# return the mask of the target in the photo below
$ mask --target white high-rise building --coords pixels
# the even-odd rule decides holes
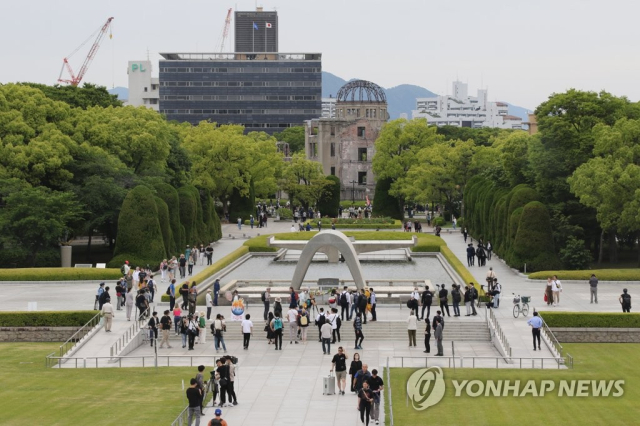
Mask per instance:
[[[479,89],[476,97],[468,96],[468,85],[459,81],[454,81],[451,95],[439,96],[427,98],[416,98],[416,110],[412,110],[412,118],[426,118],[429,124],[441,126],[446,125],[475,128],[490,127],[509,129],[522,129],[522,118],[508,114],[508,104],[501,102],[489,102],[487,90]]]
[[[128,61],[128,84],[129,94],[128,99],[125,104],[135,106],[144,106],[159,111],[159,81],[158,77],[152,77],[152,63],[148,60],[143,61]]]
[[[331,97],[327,98],[323,97],[322,100],[322,118],[336,118],[336,98]]]

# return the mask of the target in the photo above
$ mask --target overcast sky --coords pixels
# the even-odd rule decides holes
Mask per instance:
[[[605,90],[637,101],[640,97],[640,68],[638,20],[639,5],[634,1],[550,0],[525,1],[469,0],[446,1],[416,0],[273,0],[259,4],[267,10],[278,9],[280,52],[322,52],[323,69],[344,78],[363,78],[388,88],[405,83],[420,85],[439,94],[450,93],[451,82],[457,78],[468,83],[471,95],[482,85],[488,88],[490,100],[501,100],[532,109],[554,92],[561,92],[573,87],[584,90]],[[58,78],[63,59],[104,23],[109,16],[113,16],[113,39],[105,38],[84,80],[107,86],[127,86],[127,60],[145,59],[148,51],[157,65],[158,52],[179,51],[217,51],[227,9],[254,10],[255,1],[185,0],[114,0],[108,1],[4,0],[0,17],[0,34],[3,51],[0,70],[0,82],[32,81],[53,84]],[[79,69],[92,41],[70,60],[75,69]],[[233,49],[233,22],[226,51]]]

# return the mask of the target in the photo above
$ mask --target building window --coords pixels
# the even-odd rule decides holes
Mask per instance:
[[[365,127],[358,127],[357,130],[357,136],[361,138],[365,138]]]
[[[363,172],[358,172],[358,184],[361,185],[366,185],[367,183],[367,172],[365,171],[361,171]]]
[[[331,136],[335,136],[335,126],[331,126],[330,129],[330,134]]]
[[[147,92],[148,90],[148,88],[146,87],[144,87],[144,92]]]
[[[331,157],[335,157],[335,143],[332,142],[330,145],[330,155]]]
[[[370,117],[370,109],[366,109],[366,113],[365,117],[368,118]]]
[[[358,148],[358,161],[367,161],[367,148]]]
[[[333,176],[335,176],[335,167],[332,166],[330,169],[330,174]]]

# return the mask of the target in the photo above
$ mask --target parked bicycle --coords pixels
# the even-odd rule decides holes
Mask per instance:
[[[513,314],[514,318],[518,318],[518,317],[521,312],[524,317],[528,316],[529,308],[528,304],[532,298],[529,296],[525,296],[515,295],[515,293],[511,293],[514,297],[513,302],[514,303]]]

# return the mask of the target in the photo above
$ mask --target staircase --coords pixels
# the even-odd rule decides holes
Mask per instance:
[[[449,341],[491,341],[490,331],[485,321],[467,321],[446,317],[443,338]],[[407,323],[403,321],[369,321],[363,325],[363,332],[367,340],[395,341],[396,340],[407,340]],[[242,340],[241,321],[226,321],[227,331],[224,335],[225,341],[231,341]],[[264,336],[264,320],[254,320],[254,338]],[[341,334],[345,336],[353,334],[352,321],[344,321],[341,327]],[[312,336],[317,336],[317,328],[312,324],[308,333]],[[176,336],[172,329],[170,341],[179,341],[182,336]],[[213,339],[208,322],[206,331],[208,341]],[[418,324],[418,334],[424,330],[424,321]],[[288,336],[288,325],[284,323],[284,336]]]

